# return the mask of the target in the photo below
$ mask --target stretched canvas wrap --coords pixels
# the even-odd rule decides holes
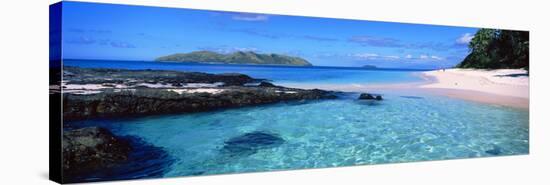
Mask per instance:
[[[529,32],[522,31],[293,16],[76,2],[61,2],[50,6],[50,174],[53,181],[64,183],[189,176],[317,168],[529,154]]]

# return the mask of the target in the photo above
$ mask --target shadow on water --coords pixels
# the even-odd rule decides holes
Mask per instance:
[[[401,96],[399,97],[410,99],[425,99],[423,97],[415,96]]]
[[[341,92],[335,92],[331,94],[336,96],[336,98],[332,99],[314,99],[310,100],[306,99],[296,100],[291,100],[279,102],[281,103],[290,106],[296,106],[309,104],[314,103],[318,103],[323,101],[332,100],[352,99],[354,99],[357,93]],[[276,103],[274,104],[258,105],[255,107],[267,107],[279,104],[280,103]]]
[[[141,179],[162,177],[169,167],[175,161],[162,148],[154,146],[145,142],[140,138],[132,136],[125,136],[121,138],[130,141],[133,150],[130,154],[127,161],[120,163],[108,168],[98,170],[84,174],[73,174],[65,176],[65,181],[70,183],[75,182],[91,182],[115,180]]]
[[[286,105],[290,106],[303,105],[308,104],[314,102],[311,100],[296,100],[294,101],[288,101],[282,102]]]
[[[377,100],[356,100],[357,103],[361,105],[374,106],[378,106],[382,105],[382,102]]]

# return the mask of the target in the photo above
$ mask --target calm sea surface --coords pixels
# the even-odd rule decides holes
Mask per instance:
[[[63,65],[68,66],[72,66],[100,68],[140,69],[160,69],[165,70],[190,71],[212,73],[239,73],[246,74],[254,78],[267,79],[282,83],[320,83],[331,84],[354,83],[370,84],[391,83],[416,82],[422,80],[413,74],[417,72],[421,70],[379,69],[375,70],[371,69],[336,67],[303,67],[281,66],[240,65],[208,64],[197,64],[189,63],[185,64],[179,63],[166,63],[146,61],[114,61],[92,60],[64,60]]]

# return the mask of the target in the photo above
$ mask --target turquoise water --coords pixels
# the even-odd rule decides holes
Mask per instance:
[[[82,67],[132,69],[153,69],[215,73],[239,73],[246,74],[254,78],[268,79],[278,83],[287,83],[342,84],[350,83],[357,84],[371,84],[396,83],[417,82],[423,80],[418,76],[414,74],[420,70],[390,69],[379,69],[375,70],[369,69],[342,67],[303,67],[281,66],[245,65],[204,64],[198,64],[166,63],[146,61],[115,61],[93,60],[63,60],[63,65],[68,66],[77,66]]]
[[[442,97],[423,94],[402,94],[389,92],[384,94],[385,100],[376,104],[355,100],[356,94],[350,94],[335,100],[281,103],[270,105],[216,111],[204,113],[156,116],[119,120],[89,120],[78,124],[102,125],[111,129],[115,134],[139,137],[145,141],[166,151],[175,161],[167,167],[164,177],[261,171],[326,167],[450,159],[525,154],[529,153],[528,110],[482,104]],[[229,155],[223,149],[229,139],[253,132],[270,133],[285,140],[279,145],[262,148],[252,152]]]
[[[163,156],[164,152],[168,156],[142,165],[137,164],[118,178],[139,178],[149,175],[147,170],[138,170],[142,168],[153,169],[165,177],[310,168],[434,160],[526,154],[529,154],[529,141],[528,110],[477,103],[417,92],[397,91],[381,91],[384,97],[383,101],[375,103],[356,100],[358,93],[348,93],[335,100],[326,100],[302,102],[291,102],[190,114],[152,116],[128,119],[90,120],[65,124],[66,128],[96,125],[108,128],[118,135],[138,138],[152,147],[164,151],[157,155]],[[269,79],[277,83],[328,84],[367,84],[417,82],[422,80],[412,70],[372,70],[330,67],[300,67],[188,64],[123,61],[65,60],[64,65],[88,67],[135,69],[159,69],[215,73],[238,72],[257,78]],[[106,176],[104,180],[117,178]],[[139,155],[148,155],[146,150]]]

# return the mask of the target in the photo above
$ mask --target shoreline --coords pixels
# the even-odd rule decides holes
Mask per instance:
[[[529,78],[526,71],[521,69],[507,69],[489,70],[467,69],[458,69],[439,70],[430,71],[421,73],[430,83],[419,85],[417,88],[424,89],[440,95],[456,98],[484,103],[494,104],[519,108],[525,109],[529,109]]]
[[[477,102],[523,109],[529,109],[529,81],[528,76],[524,75],[527,71],[516,69],[486,70],[460,69],[447,69],[446,71],[438,70],[416,73],[414,73],[424,80],[419,82],[403,83],[377,84],[313,84],[291,83],[281,83],[281,85],[289,87],[311,89],[316,88],[326,90],[353,92],[368,92],[387,91],[396,92],[400,91],[404,93],[426,93]]]

